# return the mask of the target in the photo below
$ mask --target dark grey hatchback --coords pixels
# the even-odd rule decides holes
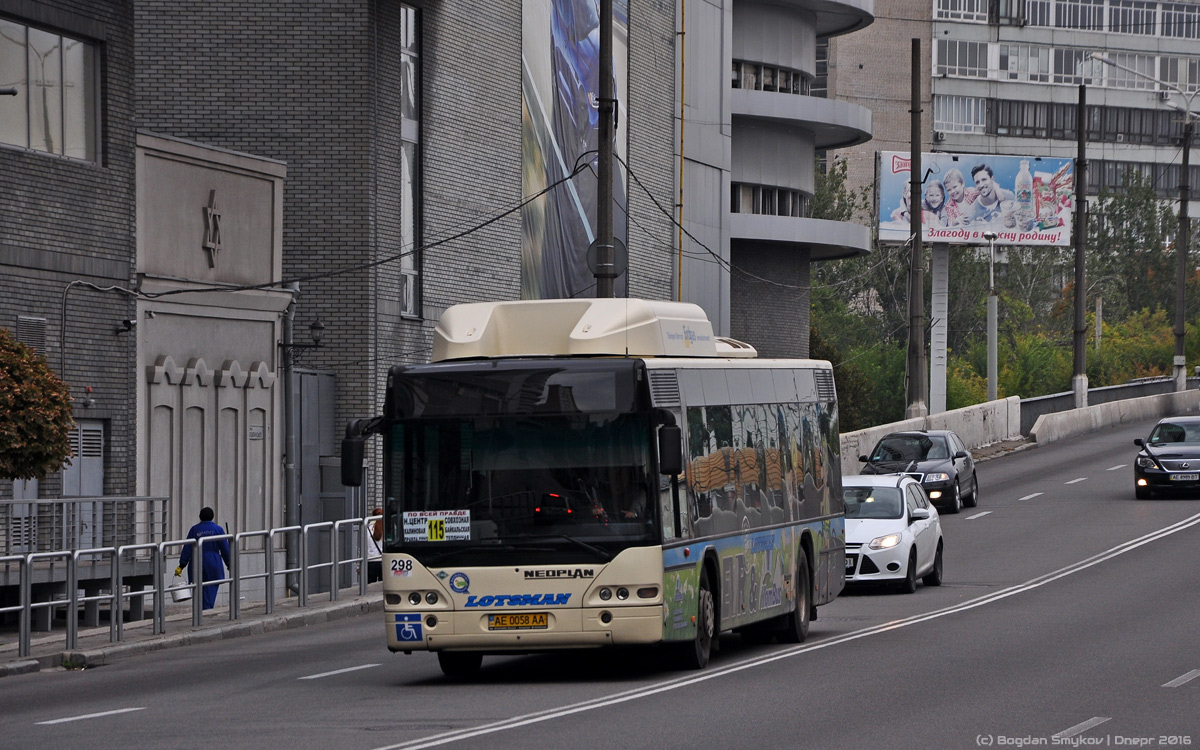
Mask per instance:
[[[963,506],[975,507],[978,500],[978,485],[973,458],[961,440],[954,432],[946,430],[891,432],[878,442],[869,456],[859,456],[864,464],[861,474],[881,474],[902,473],[915,477],[922,485],[931,500],[939,509],[951,514],[958,513]]]
[[[1147,440],[1136,438],[1133,443],[1141,448],[1134,461],[1135,494],[1138,499],[1147,499],[1158,493],[1179,493],[1200,494],[1200,416],[1179,416],[1162,419],[1156,424]]]

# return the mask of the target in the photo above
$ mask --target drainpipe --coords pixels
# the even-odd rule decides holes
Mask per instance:
[[[284,526],[299,526],[300,511],[296,460],[299,452],[296,426],[295,395],[293,371],[293,337],[295,306],[299,293],[299,282],[292,282],[288,290],[291,295],[282,323],[281,366],[283,376],[284,442],[283,470],[284,492]],[[286,568],[291,570],[297,567],[298,551],[296,544],[291,541],[292,536],[284,534]],[[289,591],[297,592],[296,573],[287,573],[287,586]],[[302,535],[297,535],[298,543],[303,543]]]

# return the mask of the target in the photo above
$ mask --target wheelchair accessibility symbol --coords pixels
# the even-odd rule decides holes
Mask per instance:
[[[396,639],[401,642],[410,641],[423,641],[421,617],[420,613],[412,613],[408,614],[395,614]]]

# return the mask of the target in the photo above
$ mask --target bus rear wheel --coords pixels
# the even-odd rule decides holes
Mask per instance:
[[[682,664],[686,669],[702,669],[707,666],[716,632],[716,620],[715,601],[711,591],[707,570],[702,567],[697,598],[696,633],[692,641],[682,646]]]
[[[807,556],[802,548],[798,553],[796,576],[796,585],[795,606],[792,612],[785,616],[785,627],[779,635],[779,641],[786,643],[803,643],[806,639],[809,627],[812,602],[811,596],[812,590],[811,578]]]
[[[446,677],[457,679],[472,677],[479,672],[482,661],[482,653],[472,652],[438,651],[438,657],[439,665]]]

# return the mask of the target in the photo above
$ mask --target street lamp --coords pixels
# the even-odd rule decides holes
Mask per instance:
[[[998,306],[994,283],[994,270],[995,256],[994,243],[998,236],[995,231],[984,231],[983,238],[989,242],[989,279],[987,303],[987,400],[996,401],[998,396],[997,355],[997,346]]]
[[[1178,86],[1107,59],[1097,51],[1090,55],[1093,59],[1155,83],[1179,95],[1185,102],[1184,107],[1172,106],[1184,115],[1184,128],[1182,148],[1182,173],[1179,189],[1179,220],[1176,239],[1177,277],[1175,327],[1175,350],[1173,362],[1173,371],[1176,392],[1186,390],[1185,320],[1185,307],[1188,247],[1189,243],[1189,222],[1188,213],[1190,190],[1190,147],[1195,121],[1200,114],[1193,110],[1193,104],[1200,89],[1189,92]]]

